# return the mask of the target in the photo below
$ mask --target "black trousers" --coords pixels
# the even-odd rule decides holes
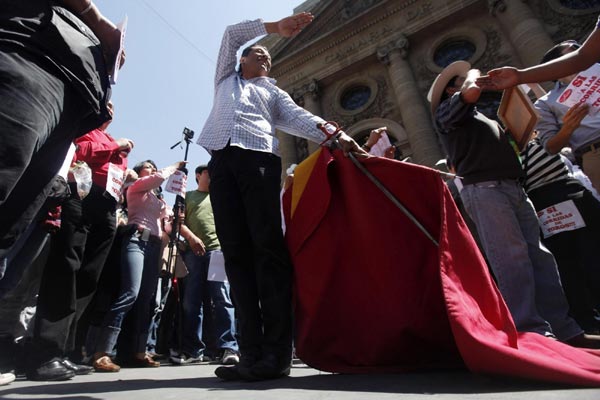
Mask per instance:
[[[39,211],[52,187],[52,182],[61,166],[73,139],[80,133],[79,124],[90,112],[74,89],[27,57],[0,47],[0,255],[0,259],[5,257],[19,237],[27,228]]]
[[[563,232],[542,240],[555,257],[557,262],[562,284],[570,307],[570,313],[583,329],[594,329],[599,327],[593,317],[593,307],[600,307],[600,266],[597,253],[600,242],[600,202],[576,180],[564,180],[552,183],[530,191],[529,195],[537,211],[567,200],[572,200],[586,223],[586,227],[571,231]]]
[[[241,354],[254,357],[274,355],[283,363],[290,362],[292,341],[292,310],[291,306],[292,266],[282,233],[280,211],[280,199],[281,159],[273,154],[242,149],[234,146],[229,146],[214,153],[208,167],[211,180],[210,187],[210,196],[215,218],[217,234],[224,254],[226,270],[239,323],[239,342]]]
[[[77,199],[75,192],[62,206],[61,229],[52,237],[50,253],[43,275],[39,293],[33,339],[29,351],[29,361],[34,365],[47,361],[54,357],[64,357],[74,350],[77,322],[92,299],[97,287],[97,283],[110,250],[116,231],[115,208],[116,204],[115,200],[104,195],[104,189],[94,186],[89,195],[82,200]]]

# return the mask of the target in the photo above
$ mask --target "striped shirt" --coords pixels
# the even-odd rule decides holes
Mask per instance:
[[[237,62],[236,53],[241,46],[250,40],[267,33],[262,20],[248,21],[227,27],[223,37],[217,63],[215,79],[215,96],[212,110],[197,141],[197,143],[209,151],[222,149],[229,143],[240,148],[264,152],[269,152],[279,156],[279,144],[275,133],[276,129],[319,143],[327,137],[316,126],[324,120],[312,114],[296,104],[287,93],[275,85],[276,81],[268,77],[258,77],[246,80],[235,70]]]
[[[526,173],[526,178],[524,183],[524,187],[527,192],[553,182],[569,179],[570,177],[568,168],[563,161],[559,154],[552,155],[546,152],[539,139],[534,139],[529,142],[522,153],[523,167]]]

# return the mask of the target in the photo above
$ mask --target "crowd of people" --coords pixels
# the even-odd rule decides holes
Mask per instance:
[[[0,86],[0,124],[0,308],[1,368],[21,370],[31,380],[65,380],[93,372],[117,372],[123,367],[158,368],[161,354],[177,366],[214,359],[223,364],[214,371],[221,380],[255,381],[289,376],[293,349],[292,264],[285,244],[280,211],[281,165],[276,129],[365,158],[386,129],[374,129],[363,147],[341,130],[326,132],[317,127],[326,122],[300,107],[269,76],[272,61],[266,47],[254,43],[235,56],[242,45],[267,33],[292,38],[314,20],[306,11],[274,22],[248,21],[229,26],[224,33],[216,68],[214,105],[197,142],[211,154],[210,162],[195,169],[196,190],[187,191],[183,213],[174,216],[162,197],[161,185],[187,163],[181,161],[160,170],[151,159],[128,169],[127,160],[135,145],[129,138],[114,139],[107,131],[114,114],[108,77],[123,64],[124,54],[118,54],[121,32],[88,0],[0,0],[0,75],[6,84]],[[600,225],[600,147],[598,114],[590,115],[589,105],[563,106],[556,101],[575,74],[598,60],[600,37],[597,28],[583,45],[567,40],[550,49],[539,66],[522,70],[506,67],[483,74],[463,60],[448,65],[432,84],[428,98],[435,127],[443,142],[448,167],[457,175],[451,186],[519,331],[532,332],[578,347],[600,348],[600,267],[592,254]],[[476,110],[483,90],[501,90],[523,82],[554,80],[556,86],[535,104],[540,116],[534,137],[519,153],[502,125]],[[544,215],[559,210],[570,216],[561,230],[541,231]],[[186,272],[174,281],[176,260],[168,249],[180,253]],[[0,384],[9,383],[15,376],[2,370]],[[396,148],[388,147],[383,156],[393,158]]]

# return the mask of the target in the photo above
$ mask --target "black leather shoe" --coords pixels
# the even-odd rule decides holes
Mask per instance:
[[[256,381],[281,378],[287,376],[289,376],[291,367],[291,358],[280,358],[272,354],[268,354],[249,368],[249,372],[247,377],[242,377],[246,380],[251,381]]]
[[[74,372],[75,375],[86,375],[92,373],[95,369],[91,366],[83,365],[74,363],[67,358],[65,358],[61,360],[62,365],[68,369]]]
[[[26,375],[28,379],[36,381],[59,381],[71,379],[75,376],[74,372],[64,366],[61,358],[54,358],[47,362],[46,362],[31,370],[27,371]]]
[[[253,365],[259,361],[259,355],[251,352],[242,355],[238,364],[231,366],[224,366],[218,367],[215,371],[215,375],[221,379],[227,381],[235,381],[244,380],[248,381],[255,380],[250,373],[250,370]]]
[[[218,367],[215,371],[215,375],[221,379],[225,381],[237,381],[245,379],[241,375],[238,365],[228,367],[222,366]]]

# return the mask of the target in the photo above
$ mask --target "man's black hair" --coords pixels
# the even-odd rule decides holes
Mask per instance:
[[[549,50],[545,54],[541,60],[542,64],[555,59],[561,57],[566,49],[571,49],[575,50],[581,47],[581,44],[576,41],[572,40],[568,40],[560,43],[554,46]]]
[[[266,49],[266,47],[258,44],[257,43],[253,43],[242,50],[241,57],[244,57],[248,56],[248,55],[253,48],[257,47],[261,47]],[[239,70],[238,71],[239,75],[242,75],[242,65],[240,62],[239,66]]]
[[[455,76],[449,80],[442,93],[440,99],[440,104],[444,101],[449,98],[449,94],[445,90],[449,87],[454,87],[455,83],[456,85],[456,80],[459,76],[457,75]]]
[[[207,165],[205,164],[203,164],[196,167],[195,172],[195,174],[200,174],[204,171],[208,169]],[[197,183],[199,183],[198,180],[197,176],[195,176],[196,182]]]

